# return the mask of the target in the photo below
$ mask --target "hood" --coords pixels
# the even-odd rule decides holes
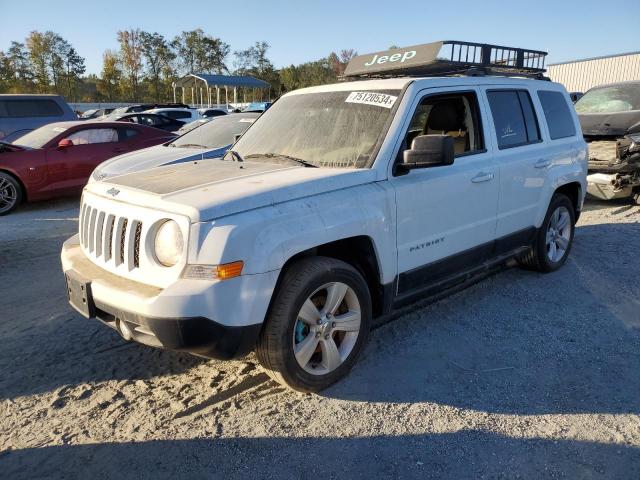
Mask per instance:
[[[372,182],[376,180],[376,172],[371,169],[317,168],[260,162],[249,162],[218,161],[185,163],[114,177],[106,181],[96,182],[86,187],[103,196],[109,191],[117,190],[119,200],[126,201],[130,198],[138,204],[159,208],[159,200],[176,211],[188,212],[193,221],[205,221],[253,209]]]
[[[613,136],[617,137],[626,135],[635,126],[640,123],[640,109],[631,111],[610,113],[598,113],[580,114],[578,115],[582,130],[584,136]]]
[[[11,152],[15,152],[27,150],[28,148],[26,147],[14,144],[1,141],[0,142],[0,153]]]
[[[95,175],[98,179],[103,179],[147,169],[162,166],[205,159],[219,158],[225,153],[229,146],[214,149],[184,148],[158,145],[127,153],[113,158],[102,163],[96,168]]]

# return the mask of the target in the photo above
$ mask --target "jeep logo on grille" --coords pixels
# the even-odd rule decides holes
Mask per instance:
[[[106,193],[114,197],[120,193],[120,190],[119,190],[115,188],[110,188]]]

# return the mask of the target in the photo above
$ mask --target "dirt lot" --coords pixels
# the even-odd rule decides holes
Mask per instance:
[[[252,357],[234,362],[209,361],[123,342],[114,331],[78,315],[67,306],[58,256],[62,241],[76,231],[77,200],[30,206],[0,220],[0,340],[0,477],[9,478],[337,478],[425,477],[478,478],[640,478],[640,207],[617,203],[590,203],[579,224],[574,248],[566,267],[549,276],[511,269],[437,303],[421,307],[374,331],[362,359],[347,379],[320,395],[297,395],[267,380]]]

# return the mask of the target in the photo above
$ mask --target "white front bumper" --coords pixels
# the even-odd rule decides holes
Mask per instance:
[[[154,287],[120,277],[97,266],[84,255],[77,235],[65,241],[61,254],[62,267],[64,272],[71,270],[90,281],[93,298],[96,302],[112,306],[144,317],[170,318],[206,317],[224,326],[244,326],[261,324],[264,320],[272,294],[280,271],[273,271],[260,274],[244,275],[225,281],[214,280],[210,281],[183,279],[179,279],[165,288]]]

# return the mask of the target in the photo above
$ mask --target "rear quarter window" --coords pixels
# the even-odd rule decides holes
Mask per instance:
[[[119,134],[119,141],[127,141],[131,140],[137,136],[138,136],[139,132],[135,129],[131,128],[120,128],[119,130],[118,128]]]
[[[573,118],[570,111],[566,97],[563,93],[554,91],[538,91],[538,96],[542,106],[549,131],[550,137],[553,140],[574,136],[576,132]]]
[[[63,111],[56,102],[50,99],[28,99],[23,100],[17,99],[0,100],[0,116],[7,118],[34,117],[59,117],[63,115]]]
[[[505,149],[540,142],[540,135],[537,121],[529,93],[523,90],[492,90],[487,92],[499,149]]]

